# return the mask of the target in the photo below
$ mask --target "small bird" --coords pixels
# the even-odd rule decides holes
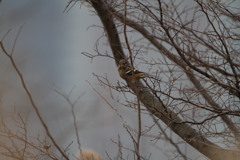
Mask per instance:
[[[119,74],[123,79],[128,80],[126,79],[131,80],[138,80],[142,78],[146,77],[146,73],[142,72],[137,70],[131,66],[129,64],[125,59],[121,59],[119,62],[118,69]]]

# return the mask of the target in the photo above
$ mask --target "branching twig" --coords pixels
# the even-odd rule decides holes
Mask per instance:
[[[69,160],[68,156],[65,154],[55,140],[50,132],[48,127],[39,110],[38,107],[35,102],[33,98],[31,93],[28,88],[21,72],[17,66],[14,59],[12,55],[13,55],[14,48],[13,47],[12,52],[10,55],[7,51],[4,46],[2,41],[0,41],[0,46],[3,51],[3,52],[9,59],[14,69],[19,77],[24,90],[25,91],[27,95],[29,100],[30,100],[31,105],[33,108],[38,117],[46,132],[46,133],[51,140],[54,145],[61,154],[66,160]],[[14,44],[16,43],[18,38],[20,34],[20,32],[22,28],[21,27],[16,38]]]

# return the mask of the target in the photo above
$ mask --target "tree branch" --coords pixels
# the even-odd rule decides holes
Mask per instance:
[[[200,152],[209,158],[215,160],[227,160],[225,159],[231,160],[238,159],[240,155],[239,151],[227,150],[216,145],[205,138],[199,133],[188,125],[179,123],[179,122],[183,121],[174,112],[169,109],[166,112],[164,107],[161,102],[152,95],[149,90],[145,88],[145,87],[141,82],[133,83],[127,79],[126,81],[129,86],[135,93],[148,110],[152,114],[160,119],[170,128],[178,135]],[[112,14],[105,1],[101,0],[90,0],[93,6],[102,22],[108,37],[109,43],[116,61],[118,65],[119,60],[125,57],[123,52],[116,27],[114,23]],[[177,57],[165,53],[169,53],[165,47],[158,43],[153,37],[149,39],[153,44],[161,45],[160,50],[162,52],[176,61],[179,59]]]

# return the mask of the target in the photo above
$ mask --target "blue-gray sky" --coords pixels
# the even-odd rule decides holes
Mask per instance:
[[[127,147],[133,147],[130,136],[123,127],[123,123],[113,110],[95,93],[86,81],[88,81],[114,105],[124,117],[131,126],[137,128],[137,116],[134,110],[121,107],[116,103],[111,100],[109,89],[100,86],[92,73],[103,75],[107,74],[110,80],[116,83],[120,79],[116,71],[116,67],[113,60],[101,57],[91,60],[80,53],[84,52],[95,53],[94,49],[97,39],[103,34],[103,30],[97,27],[89,27],[95,25],[101,26],[99,19],[90,11],[94,10],[85,6],[76,5],[67,13],[62,13],[67,4],[67,0],[44,0],[40,1],[36,0],[3,0],[0,4],[0,39],[10,29],[12,30],[4,40],[6,48],[10,51],[19,28],[24,24],[21,34],[15,47],[14,58],[26,81],[28,86],[50,129],[59,144],[64,148],[73,141],[71,152],[73,154],[77,152],[77,147],[72,117],[69,106],[64,99],[55,92],[54,89],[67,93],[74,87],[71,97],[73,102],[79,95],[83,94],[76,106],[76,112],[79,128],[80,139],[83,148],[90,148],[95,150],[106,157],[105,151],[109,152],[112,157],[116,156],[119,148],[110,140],[118,141],[119,134],[123,144]],[[29,113],[29,122],[31,133],[36,134],[42,131],[41,126],[21,86],[20,82],[7,57],[0,52],[0,92],[2,107],[8,114],[15,107],[17,111],[25,115]],[[149,140],[143,139],[142,150],[146,157],[151,154],[152,159],[159,157],[165,157],[165,154],[159,155],[157,150]],[[98,45],[103,52],[107,51],[111,53],[107,45],[102,44],[104,41]],[[151,121],[148,116],[144,116],[145,123],[149,125]],[[161,147],[169,147],[168,142],[161,142]],[[200,156],[194,152],[193,157]],[[130,152],[126,152],[131,158]]]

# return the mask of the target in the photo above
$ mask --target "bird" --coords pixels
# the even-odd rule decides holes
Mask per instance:
[[[130,65],[127,61],[128,60],[122,59],[119,61],[118,70],[120,77],[121,77],[126,80],[138,80],[142,78],[146,77],[147,74],[138,70],[131,66]]]

